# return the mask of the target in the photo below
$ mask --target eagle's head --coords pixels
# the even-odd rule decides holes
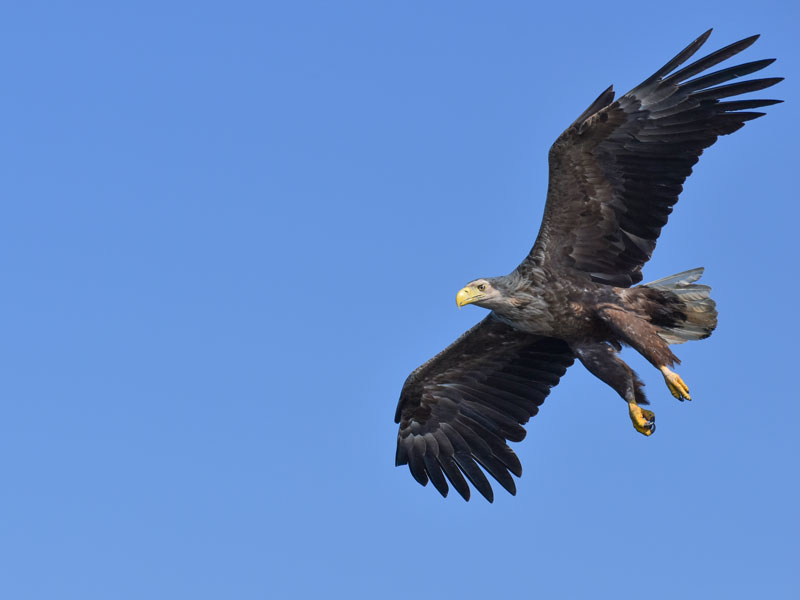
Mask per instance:
[[[482,307],[490,309],[497,309],[506,305],[508,301],[504,283],[501,278],[481,278],[473,281],[468,284],[458,292],[456,299],[457,304],[459,308],[468,304],[475,304]]]

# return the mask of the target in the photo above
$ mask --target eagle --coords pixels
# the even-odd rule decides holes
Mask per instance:
[[[688,386],[672,368],[680,362],[669,346],[708,337],[717,325],[717,313],[708,286],[696,283],[704,271],[699,267],[640,286],[643,265],[649,260],[685,181],[704,149],[766,113],[753,110],[781,102],[769,99],[737,99],[741,94],[766,89],[783,80],[775,77],[729,82],[768,67],[775,59],[759,60],[706,72],[749,47],[759,36],[753,35],[679,68],[702,47],[712,32],[708,30],[638,86],[616,100],[612,86],[605,90],[557,139],[549,151],[549,185],[540,231],[528,256],[508,275],[475,279],[457,293],[457,306],[472,304],[491,310],[488,316],[410,374],[403,385],[394,420],[399,424],[395,465],[407,464],[412,475],[422,486],[430,482],[445,497],[451,484],[466,501],[471,497],[469,483],[491,503],[494,494],[487,473],[512,495],[517,494],[513,476],[521,477],[521,462],[507,443],[523,441],[525,426],[575,359],[624,398],[635,431],[649,437],[655,430],[655,419],[638,376],[618,355],[623,346],[633,348],[662,373],[669,392],[680,401],[691,399]]]

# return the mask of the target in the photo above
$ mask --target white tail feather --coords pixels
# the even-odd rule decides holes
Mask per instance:
[[[710,336],[717,324],[716,302],[710,298],[711,286],[700,284],[693,284],[703,275],[704,269],[699,267],[645,284],[644,287],[664,290],[675,294],[683,303],[682,311],[686,316],[685,322],[671,327],[663,327],[659,333],[660,337],[670,344],[678,344],[686,341],[702,339]]]

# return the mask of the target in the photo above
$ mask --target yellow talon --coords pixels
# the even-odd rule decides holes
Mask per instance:
[[[663,365],[660,369],[665,379],[666,384],[672,395],[680,401],[687,400],[691,400],[691,398],[688,387],[679,375]]]
[[[649,410],[643,409],[632,401],[629,405],[629,414],[634,427],[636,430],[646,436],[650,436],[655,430],[655,416],[653,412]]]

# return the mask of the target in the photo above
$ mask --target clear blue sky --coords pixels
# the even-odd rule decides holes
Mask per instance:
[[[0,224],[2,343],[0,347],[0,596],[7,599],[426,598],[788,598],[796,592],[799,546],[797,305],[798,11],[796,2],[676,2],[664,3],[291,2],[279,3],[7,3],[0,12],[2,218]],[[538,230],[547,181],[546,154],[554,138],[611,82],[624,93],[712,25],[711,50],[756,32],[764,35],[741,59],[779,58],[764,74],[790,78],[768,94],[788,101],[705,153],[644,275],[650,280],[703,264],[721,312],[720,327],[711,339],[677,348],[695,401],[681,404],[671,398],[658,373],[631,352],[625,356],[644,378],[658,418],[658,433],[648,440],[635,432],[616,393],[575,365],[552,394],[516,449],[525,467],[516,498],[498,489],[496,503],[440,496],[393,466],[396,431],[392,413],[405,375],[484,315],[480,308],[455,309],[455,292],[474,277],[505,274],[526,254]]]

